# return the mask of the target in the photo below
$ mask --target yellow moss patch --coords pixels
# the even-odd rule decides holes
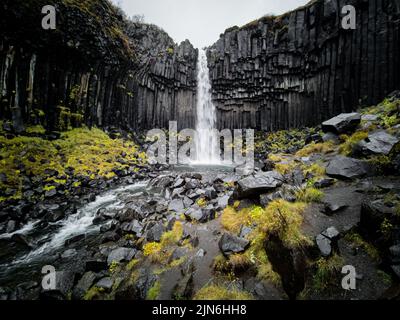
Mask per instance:
[[[194,296],[194,300],[252,300],[254,299],[251,294],[247,292],[241,291],[235,288],[229,289],[223,286],[217,285],[208,285],[199,290]]]
[[[379,252],[374,246],[363,239],[361,235],[355,232],[353,232],[346,234],[347,235],[343,238],[347,241],[353,244],[354,246],[359,247],[366,251],[368,255],[372,258],[377,261],[380,261],[380,256]]]
[[[297,200],[308,203],[317,202],[317,203],[321,202],[324,196],[324,195],[323,191],[313,187],[308,187],[306,188],[301,190],[297,192],[296,191],[296,196]]]
[[[341,140],[345,142],[344,143],[340,145],[339,150],[340,153],[347,156],[352,154],[354,148],[356,144],[365,139],[368,137],[368,132],[364,131],[358,131],[351,135],[350,137],[346,135],[341,135]]]
[[[160,293],[161,287],[161,283],[158,281],[156,281],[152,287],[148,290],[147,295],[147,300],[156,300],[158,297]]]
[[[337,283],[337,275],[340,274],[342,268],[344,264],[344,260],[339,255],[335,254],[333,256],[327,259],[321,258],[315,262],[316,272],[313,279],[313,288],[318,291],[322,291],[326,289],[329,285],[333,284],[333,285]]]
[[[306,146],[302,149],[297,152],[295,156],[302,157],[306,157],[310,155],[318,153],[325,154],[330,153],[334,151],[334,145],[332,142],[328,141],[329,142],[318,143],[314,143],[314,142]]]
[[[92,300],[100,297],[103,292],[104,294],[104,288],[101,288],[94,286],[88,290],[85,294],[83,299],[86,300]]]

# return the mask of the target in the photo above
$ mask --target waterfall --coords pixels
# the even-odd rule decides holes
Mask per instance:
[[[197,133],[196,150],[196,159],[193,164],[220,164],[220,159],[219,150],[218,137],[214,132],[216,121],[216,109],[211,98],[211,87],[206,52],[204,49],[200,49],[199,52],[197,64],[197,118],[196,129]]]

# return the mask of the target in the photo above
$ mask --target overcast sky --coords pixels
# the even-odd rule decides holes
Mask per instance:
[[[128,16],[139,14],[144,14],[146,23],[154,23],[163,29],[178,43],[188,38],[194,46],[198,48],[211,45],[218,40],[220,34],[230,27],[236,25],[241,26],[266,14],[281,14],[306,4],[310,0],[111,0],[115,3],[122,7]]]

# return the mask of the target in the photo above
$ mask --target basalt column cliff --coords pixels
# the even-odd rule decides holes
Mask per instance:
[[[27,124],[40,123],[50,130],[61,131],[81,124],[96,125],[101,127],[114,126],[119,128],[136,130],[159,127],[168,127],[168,120],[177,120],[180,126],[193,126],[195,105],[197,50],[187,41],[178,46],[166,33],[156,26],[142,23],[135,23],[123,17],[123,13],[106,0],[57,0],[52,2],[56,9],[57,17],[57,26],[55,30],[42,30],[41,21],[44,16],[40,10],[49,3],[43,0],[31,1],[13,1],[5,0],[0,5],[0,118],[12,120],[13,129],[17,132],[22,132]]]
[[[312,2],[306,6],[278,17],[265,16],[240,28],[236,27],[228,29],[208,51],[214,101],[218,110],[218,127],[223,128],[251,127],[266,130],[272,130],[316,124],[342,112],[350,111],[361,105],[375,104],[387,94],[400,86],[400,3],[396,0],[323,0]],[[344,5],[353,5],[356,10],[356,30],[344,30],[341,26],[341,10]]]

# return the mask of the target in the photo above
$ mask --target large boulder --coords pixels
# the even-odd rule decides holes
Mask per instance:
[[[255,175],[247,177],[239,181],[237,187],[235,191],[235,197],[238,199],[251,198],[256,197],[262,194],[281,186],[284,181],[284,177],[279,173],[275,171],[270,171],[268,172],[262,172]]]
[[[378,154],[389,155],[393,148],[398,144],[400,140],[384,131],[379,131],[369,135],[366,139],[358,143],[357,148],[360,153],[367,155],[374,154]]]
[[[322,123],[322,129],[325,133],[330,132],[337,134],[340,134],[353,131],[360,123],[361,121],[361,115],[358,113],[348,113],[346,114],[344,113]]]
[[[326,169],[327,175],[335,178],[344,179],[353,179],[362,177],[367,174],[366,165],[362,161],[355,159],[342,156],[337,156],[331,160],[328,165]]]
[[[159,242],[161,239],[162,235],[165,231],[165,229],[164,225],[160,222],[159,222],[157,223],[156,223],[149,228],[146,233],[146,240],[152,242]]]
[[[237,253],[244,252],[247,248],[249,244],[248,240],[228,233],[224,233],[220,239],[219,243],[219,247],[222,253],[226,256],[228,256]]]
[[[112,250],[108,256],[107,261],[108,265],[110,265],[114,262],[120,263],[121,262],[127,262],[133,259],[137,252],[137,249],[127,248],[122,247]]]

